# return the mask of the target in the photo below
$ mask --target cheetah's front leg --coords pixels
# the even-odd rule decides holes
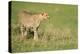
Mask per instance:
[[[34,40],[37,41],[38,41],[38,34],[36,28],[34,28]]]

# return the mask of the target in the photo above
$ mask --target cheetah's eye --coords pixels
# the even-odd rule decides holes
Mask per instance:
[[[47,13],[46,16],[48,16]]]

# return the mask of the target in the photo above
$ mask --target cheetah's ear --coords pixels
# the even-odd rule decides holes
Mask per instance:
[[[42,12],[41,14],[43,17],[44,13],[44,12]]]

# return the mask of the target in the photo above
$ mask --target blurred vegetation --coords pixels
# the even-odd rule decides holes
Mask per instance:
[[[44,3],[46,4],[40,3],[35,3],[23,2],[15,1],[17,2],[12,2],[12,6],[11,4],[12,9],[10,10],[12,10],[11,15],[11,30],[12,28],[11,32],[11,36],[12,42],[11,40],[12,48],[12,52],[24,52],[39,51],[58,50],[70,49],[74,49],[78,48],[78,19],[77,14],[78,16],[77,12],[78,8],[77,10],[77,5],[72,5],[56,4],[48,4]],[[24,10],[23,9],[30,11],[34,13],[34,12],[38,13],[36,12],[47,12],[49,15],[50,16],[48,20],[43,21],[40,25],[39,30],[38,28],[39,41],[37,42],[33,41],[33,38],[32,35],[29,34],[31,38],[23,40],[25,41],[20,41],[19,39],[20,37],[19,28],[17,28],[18,19],[17,15],[20,10]]]

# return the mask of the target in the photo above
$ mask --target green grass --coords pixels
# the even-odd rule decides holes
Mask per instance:
[[[42,51],[55,50],[59,50],[70,49],[74,49],[78,48],[78,33],[77,35],[78,31],[78,21],[77,14],[78,16],[77,12],[78,8],[77,10],[77,5],[69,5],[59,4],[61,5],[57,4],[48,4],[36,3],[20,2],[12,2],[11,22],[12,31],[10,32],[12,33],[11,37],[12,41],[11,40],[12,46],[12,52],[25,52],[38,51]],[[19,40],[20,34],[18,33],[17,35],[17,31],[19,29],[15,29],[15,28],[18,22],[18,18],[17,15],[20,10],[23,10],[24,9],[28,10],[32,12],[37,12],[35,13],[40,12],[47,12],[49,15],[50,16],[48,20],[43,21],[40,25],[39,30],[38,28],[38,33],[40,37],[39,36],[39,41],[37,42],[33,41],[33,40],[32,38],[28,39],[23,40],[25,41],[21,41]],[[15,31],[13,30],[17,30],[16,31]]]

